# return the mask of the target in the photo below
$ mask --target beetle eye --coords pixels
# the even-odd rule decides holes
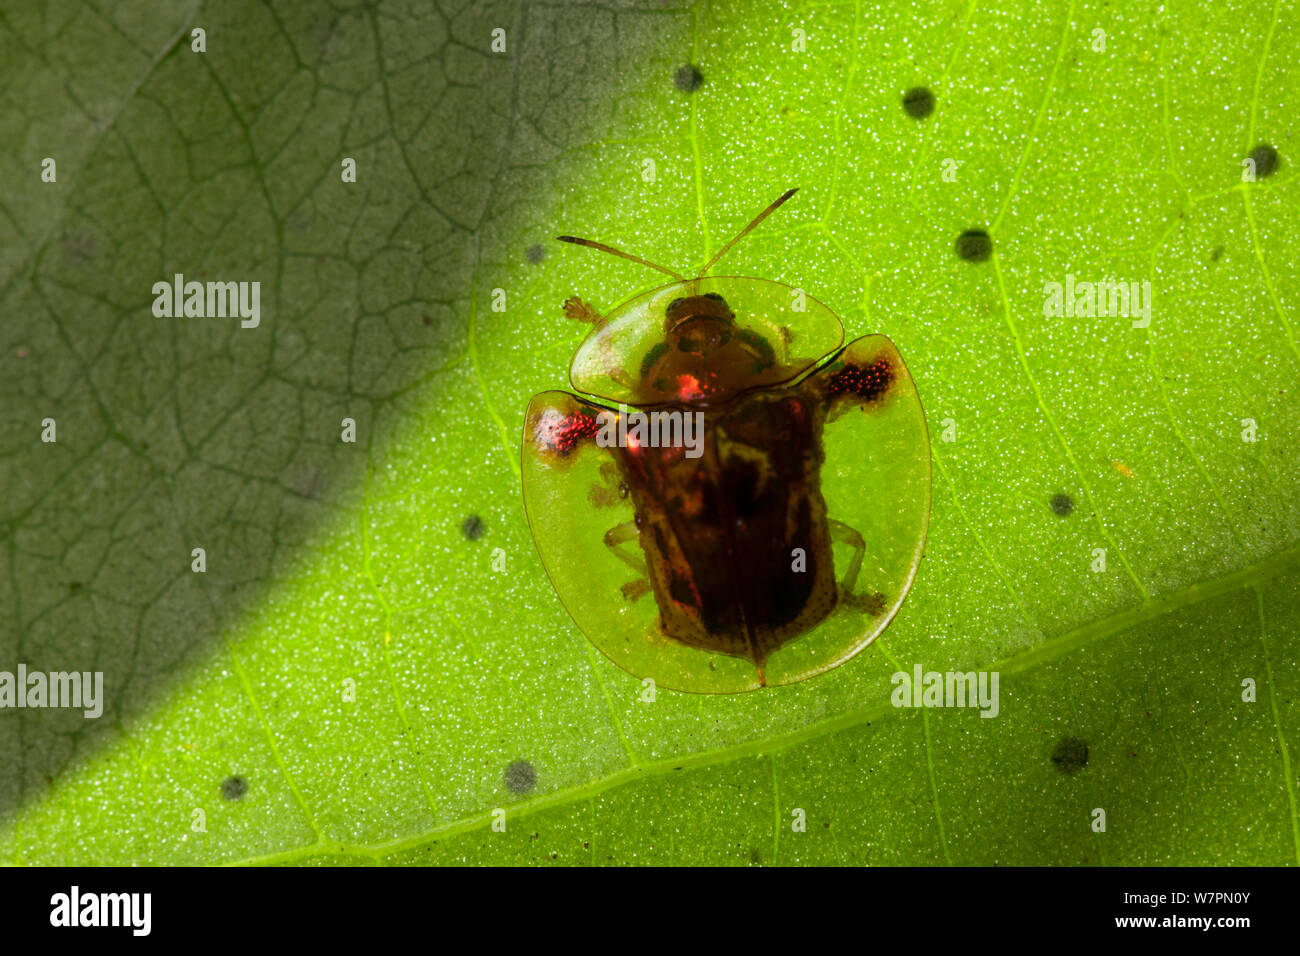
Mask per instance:
[[[665,315],[671,314],[676,307],[685,299],[682,297],[678,297],[670,302],[665,311]]]
[[[711,292],[709,293],[705,293],[704,297],[720,302],[725,302],[724,298],[720,294]]]

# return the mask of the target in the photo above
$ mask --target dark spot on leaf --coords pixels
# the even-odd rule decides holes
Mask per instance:
[[[287,487],[307,500],[318,500],[324,482],[324,475],[320,468],[308,465],[295,470],[290,478],[286,483]]]
[[[1068,775],[1076,774],[1087,765],[1089,755],[1088,746],[1085,742],[1076,738],[1068,737],[1058,742],[1051,755],[1051,759],[1061,773]]]
[[[1280,164],[1279,156],[1276,149],[1271,145],[1264,143],[1255,147],[1248,156],[1254,163],[1256,180],[1261,179],[1271,175],[1276,171]]]
[[[75,266],[80,266],[88,264],[94,259],[98,244],[91,234],[83,230],[78,230],[65,237],[62,242],[64,255],[68,263]]]
[[[291,230],[295,232],[302,232],[309,228],[313,223],[315,218],[314,214],[310,209],[303,207],[299,207],[290,213],[286,220],[286,226]]]
[[[990,258],[992,249],[992,241],[988,234],[981,230],[968,230],[959,236],[955,245],[955,251],[964,260],[977,263],[986,261]]]
[[[905,92],[902,99],[903,108],[910,117],[917,119],[923,119],[927,117],[933,112],[936,100],[934,94],[926,87],[915,87]]]
[[[511,763],[505,768],[505,782],[507,787],[512,793],[523,794],[530,792],[536,786],[536,772],[532,764],[522,759]]]
[[[542,245],[538,244],[533,244],[526,249],[525,254],[527,261],[534,264],[540,263],[545,259],[546,251]]]
[[[1073,499],[1068,495],[1063,493],[1059,493],[1050,498],[1049,505],[1052,511],[1057,515],[1063,517],[1070,515],[1073,511],[1075,506]]]
[[[425,313],[422,317],[422,321],[425,326],[431,326],[433,323],[433,317]]]
[[[758,848],[752,848],[750,855],[750,860],[753,865],[759,865],[762,863],[762,859],[760,851]]]
[[[696,91],[704,83],[704,77],[701,71],[695,66],[691,64],[683,64],[676,69],[674,76],[674,84],[678,90],[688,93]]]
[[[1221,258],[1224,251],[1224,245],[1219,245],[1212,250],[1210,257],[1212,261],[1217,261]]]
[[[70,590],[75,591],[80,590],[83,585],[81,581],[73,581],[69,582],[68,586]]]
[[[471,541],[476,541],[480,539],[484,533],[485,529],[485,525],[482,518],[477,515],[470,515],[463,520],[461,528],[462,532],[467,539]]]
[[[223,781],[221,785],[221,792],[224,799],[233,801],[241,799],[246,794],[248,787],[247,782],[239,776],[230,776]]]

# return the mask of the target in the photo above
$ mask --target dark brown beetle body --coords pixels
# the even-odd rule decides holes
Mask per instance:
[[[825,505],[819,487],[822,415],[796,388],[783,393],[749,392],[718,407],[679,406],[682,414],[703,413],[703,455],[697,459],[686,458],[681,447],[613,449],[636,510],[640,544],[646,558],[664,633],[673,639],[701,649],[750,658],[760,670],[772,650],[820,622],[836,605],[836,587]],[[791,562],[797,548],[806,555],[810,573],[791,574]]]

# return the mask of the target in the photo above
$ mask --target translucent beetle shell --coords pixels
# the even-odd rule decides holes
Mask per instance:
[[[574,298],[565,310],[596,325],[571,361],[570,383],[578,393],[543,391],[529,402],[522,439],[524,500],[531,530],[548,575],[576,624],[599,650],[630,674],[682,692],[730,693],[801,681],[844,663],[878,636],[897,612],[910,588],[923,551],[930,506],[930,449],[924,414],[912,379],[894,344],[885,335],[862,336],[843,348],[843,327],[833,311],[800,290],[771,280],[703,275],[722,254],[793,193],[792,189],[750,224],[692,280],[636,258],[678,280],[634,297],[604,316]],[[635,259],[600,243],[561,238]]]

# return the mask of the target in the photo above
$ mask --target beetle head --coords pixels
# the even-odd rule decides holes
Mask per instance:
[[[722,403],[741,391],[791,381],[841,345],[844,331],[837,317],[822,304],[785,285],[761,279],[731,276],[682,281],[648,291],[613,309],[582,343],[570,364],[570,381],[575,390],[606,400],[646,406],[679,402]],[[803,297],[805,309],[792,308]]]
[[[731,338],[735,328],[735,315],[721,295],[714,291],[706,294],[675,298],[666,308],[664,326],[667,344],[671,348],[697,355],[703,355],[726,344]]]

